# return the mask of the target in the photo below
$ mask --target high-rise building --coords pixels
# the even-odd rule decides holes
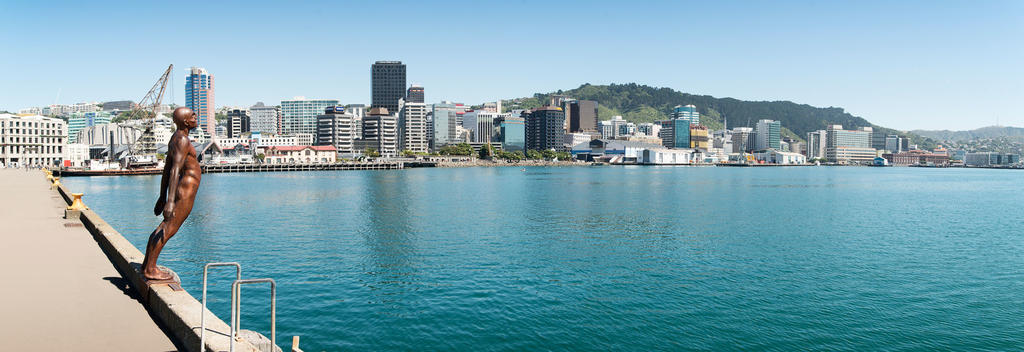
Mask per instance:
[[[406,102],[411,103],[425,103],[425,96],[424,87],[420,85],[414,84],[408,89],[406,96]]]
[[[355,120],[354,115],[346,112],[344,107],[335,106],[326,108],[323,114],[317,116],[317,126],[316,145],[325,146],[334,146],[337,150],[339,157],[352,157],[359,152],[354,148],[354,142],[357,136],[355,133]]]
[[[191,67],[189,75],[186,78],[186,107],[196,113],[199,127],[208,135],[216,135],[215,106],[215,93],[214,76],[208,73],[206,69],[198,67]]]
[[[407,102],[403,104],[400,118],[401,124],[402,144],[400,149],[421,153],[425,153],[429,151],[429,147],[427,117],[427,109],[426,104],[419,102]]]
[[[249,110],[245,109],[235,108],[227,111],[227,115],[228,121],[226,134],[228,138],[239,138],[243,133],[250,132],[251,128],[251,119]]]
[[[570,102],[569,121],[569,132],[597,132],[599,118],[598,111],[597,102],[588,100],[578,100]]]
[[[661,126],[658,135],[662,140],[662,145],[668,148],[690,148],[690,131],[691,121],[687,118],[680,119],[675,119],[659,122]]]
[[[324,112],[326,108],[336,106],[339,104],[338,100],[328,99],[307,99],[304,97],[296,97],[291,100],[285,100],[281,102],[282,124],[282,134],[294,134],[299,133],[316,134],[316,117]]]
[[[755,150],[761,150],[770,149],[781,150],[781,125],[779,121],[770,120],[766,119],[762,119],[757,122],[755,129]]]
[[[562,150],[565,132],[564,128],[565,120],[565,116],[563,110],[558,107],[547,106],[533,110],[526,120],[526,139],[527,149],[540,151],[549,149]]]
[[[112,117],[112,113],[105,111],[98,111],[94,112],[75,112],[71,113],[67,123],[69,143],[78,143],[78,132],[88,127],[111,123]]]
[[[382,156],[396,156],[398,153],[398,120],[397,115],[389,112],[386,108],[374,107],[367,112],[363,122],[363,140],[371,141],[375,141],[376,149]]]
[[[673,112],[671,116],[672,119],[679,119],[688,120],[690,124],[700,124],[700,115],[697,110],[696,106],[692,105],[681,106],[677,105],[674,108]]]
[[[371,67],[372,85],[371,89],[372,97],[371,107],[382,107],[387,109],[391,112],[399,112],[399,100],[405,98],[406,88],[406,66],[400,61],[377,61]]]
[[[806,154],[807,160],[821,158],[825,158],[826,152],[827,131],[825,129],[807,133],[807,142]]]
[[[876,155],[875,149],[871,147],[871,128],[867,127],[857,130],[843,130],[843,125],[829,125],[826,130],[827,134],[826,147],[826,159],[831,162],[846,163],[868,163],[872,162]]]
[[[754,147],[753,129],[749,127],[736,127],[732,129],[733,153],[744,153],[753,151]]]
[[[473,110],[466,112],[463,116],[463,127],[471,131],[472,136],[471,141],[481,143],[490,143],[495,135],[496,120],[500,124],[500,114],[489,112],[482,110]]]
[[[263,102],[258,102],[249,108],[250,128],[250,132],[258,132],[266,134],[277,134],[281,133],[280,129],[281,121],[281,111],[279,107],[273,106],[265,106]]]
[[[454,104],[445,103],[433,104],[432,114],[433,138],[433,148],[437,149],[450,143],[456,140],[457,112],[460,111]]]

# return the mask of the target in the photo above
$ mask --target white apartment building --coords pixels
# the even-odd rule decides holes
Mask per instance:
[[[64,152],[67,136],[67,124],[63,120],[35,115],[31,116],[22,116],[7,114],[0,114],[0,164],[7,166],[31,165],[54,166],[60,165],[64,157]]]
[[[404,103],[401,116],[402,126],[402,144],[401,149],[416,152],[425,153],[429,151],[428,127],[427,114],[427,105],[423,103]]]

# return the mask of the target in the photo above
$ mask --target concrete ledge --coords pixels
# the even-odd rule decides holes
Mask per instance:
[[[168,284],[156,284],[148,286],[138,269],[140,267],[145,255],[134,246],[92,210],[83,210],[79,219],[92,235],[111,262],[142,298],[148,311],[160,320],[172,337],[189,351],[200,351],[200,352],[217,351],[229,351],[229,326],[207,309],[204,311],[200,302],[183,290],[175,290]],[[200,312],[206,315],[207,332],[206,332],[205,351],[200,351]],[[258,349],[247,341],[236,341],[236,351],[258,351]],[[63,185],[56,190],[69,206],[72,200],[69,192]]]

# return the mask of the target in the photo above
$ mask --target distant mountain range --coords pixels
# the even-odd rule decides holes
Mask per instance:
[[[658,88],[634,83],[624,84],[596,85],[584,84],[575,89],[546,93],[537,93],[530,97],[515,99],[509,104],[511,108],[529,109],[547,105],[552,95],[566,95],[574,99],[598,101],[600,119],[607,120],[618,114],[630,122],[639,123],[666,120],[676,105],[696,105],[701,115],[701,123],[712,129],[721,129],[726,118],[730,128],[740,126],[752,127],[760,118],[780,121],[783,128],[783,135],[803,141],[808,132],[825,129],[827,125],[840,124],[845,128],[872,127],[881,133],[907,135],[913,144],[918,144],[923,148],[933,148],[937,141],[914,134],[882,127],[871,123],[863,118],[852,115],[837,107],[822,108],[788,101],[747,101],[731,98],[718,98],[706,95],[693,95],[666,88]]]
[[[1013,139],[1024,140],[1024,128],[1019,127],[999,126],[990,126],[967,131],[933,130],[913,130],[912,133],[937,140],[942,141],[967,141],[981,139],[990,139],[1003,137],[1007,137]]]

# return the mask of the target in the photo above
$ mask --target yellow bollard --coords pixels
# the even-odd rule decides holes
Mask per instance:
[[[60,187],[61,185],[60,180],[59,182],[60,177],[55,177],[54,179],[53,177],[53,182],[51,186],[51,189],[56,189]]]
[[[48,181],[52,183],[53,181],[53,176],[51,175],[47,175],[46,178]]]
[[[85,206],[82,200],[83,193],[72,193],[73,201],[71,205],[67,207],[67,210],[75,210],[80,211],[85,210],[90,208]]]

